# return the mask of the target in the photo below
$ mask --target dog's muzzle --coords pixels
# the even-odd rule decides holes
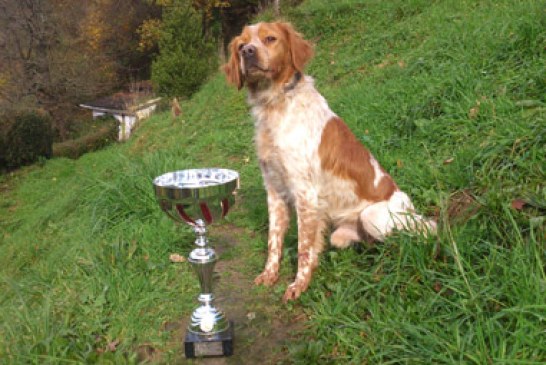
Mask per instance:
[[[266,70],[261,66],[258,58],[258,54],[256,46],[248,44],[241,48],[240,53],[244,63],[247,72],[260,71],[265,72]]]
[[[256,58],[257,50],[257,49],[254,45],[248,44],[242,47],[240,51],[241,55],[245,61],[248,60]]]

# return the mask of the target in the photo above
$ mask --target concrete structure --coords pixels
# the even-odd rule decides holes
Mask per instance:
[[[147,93],[118,93],[108,97],[80,105],[80,107],[92,110],[92,115],[94,119],[105,115],[112,115],[119,123],[119,129],[118,140],[123,141],[128,139],[139,121],[148,118],[155,110],[161,98],[154,97]]]

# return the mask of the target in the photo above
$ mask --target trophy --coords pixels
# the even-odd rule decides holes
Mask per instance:
[[[179,222],[185,222],[193,227],[196,237],[195,243],[196,247],[189,255],[188,259],[197,275],[202,293],[197,297],[200,304],[193,312],[187,330],[184,345],[185,354],[187,358],[214,356],[228,356],[233,354],[233,323],[227,320],[223,312],[214,306],[214,297],[212,287],[214,266],[218,258],[214,250],[209,244],[206,234],[206,226],[224,217],[235,203],[234,192],[239,186],[239,174],[232,170],[212,168],[193,169],[170,172],[157,177],[153,181],[154,188],[156,197],[163,211],[172,219]]]

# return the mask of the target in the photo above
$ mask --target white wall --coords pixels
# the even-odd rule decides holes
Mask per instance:
[[[134,128],[139,120],[147,119],[155,110],[158,104],[153,104],[145,108],[141,109],[136,112],[136,116],[120,114],[109,113],[98,111],[93,110],[92,115],[94,119],[103,116],[107,114],[111,114],[119,123],[118,141],[124,141],[129,139]]]

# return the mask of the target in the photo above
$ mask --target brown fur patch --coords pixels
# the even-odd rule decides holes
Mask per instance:
[[[240,62],[237,48],[238,44],[237,39],[233,39],[230,44],[229,47],[231,55],[229,60],[222,68],[226,76],[227,81],[231,84],[236,86],[239,90],[243,87],[244,77],[241,72],[240,67]]]
[[[289,45],[290,52],[292,60],[292,65],[298,72],[303,72],[305,66],[308,62],[313,56],[314,52],[312,45],[302,37],[302,35],[295,30],[290,23],[275,23],[275,26],[282,30],[285,33],[286,41]]]
[[[375,172],[370,160],[371,154],[356,138],[345,123],[339,118],[333,117],[326,125],[323,131],[321,142],[319,148],[319,156],[321,160],[321,166],[324,170],[329,171],[339,178],[355,181],[355,193],[359,198],[372,202],[383,201],[389,199],[396,189],[396,185],[390,176],[382,170],[385,174],[381,179],[376,187],[374,183]]]

